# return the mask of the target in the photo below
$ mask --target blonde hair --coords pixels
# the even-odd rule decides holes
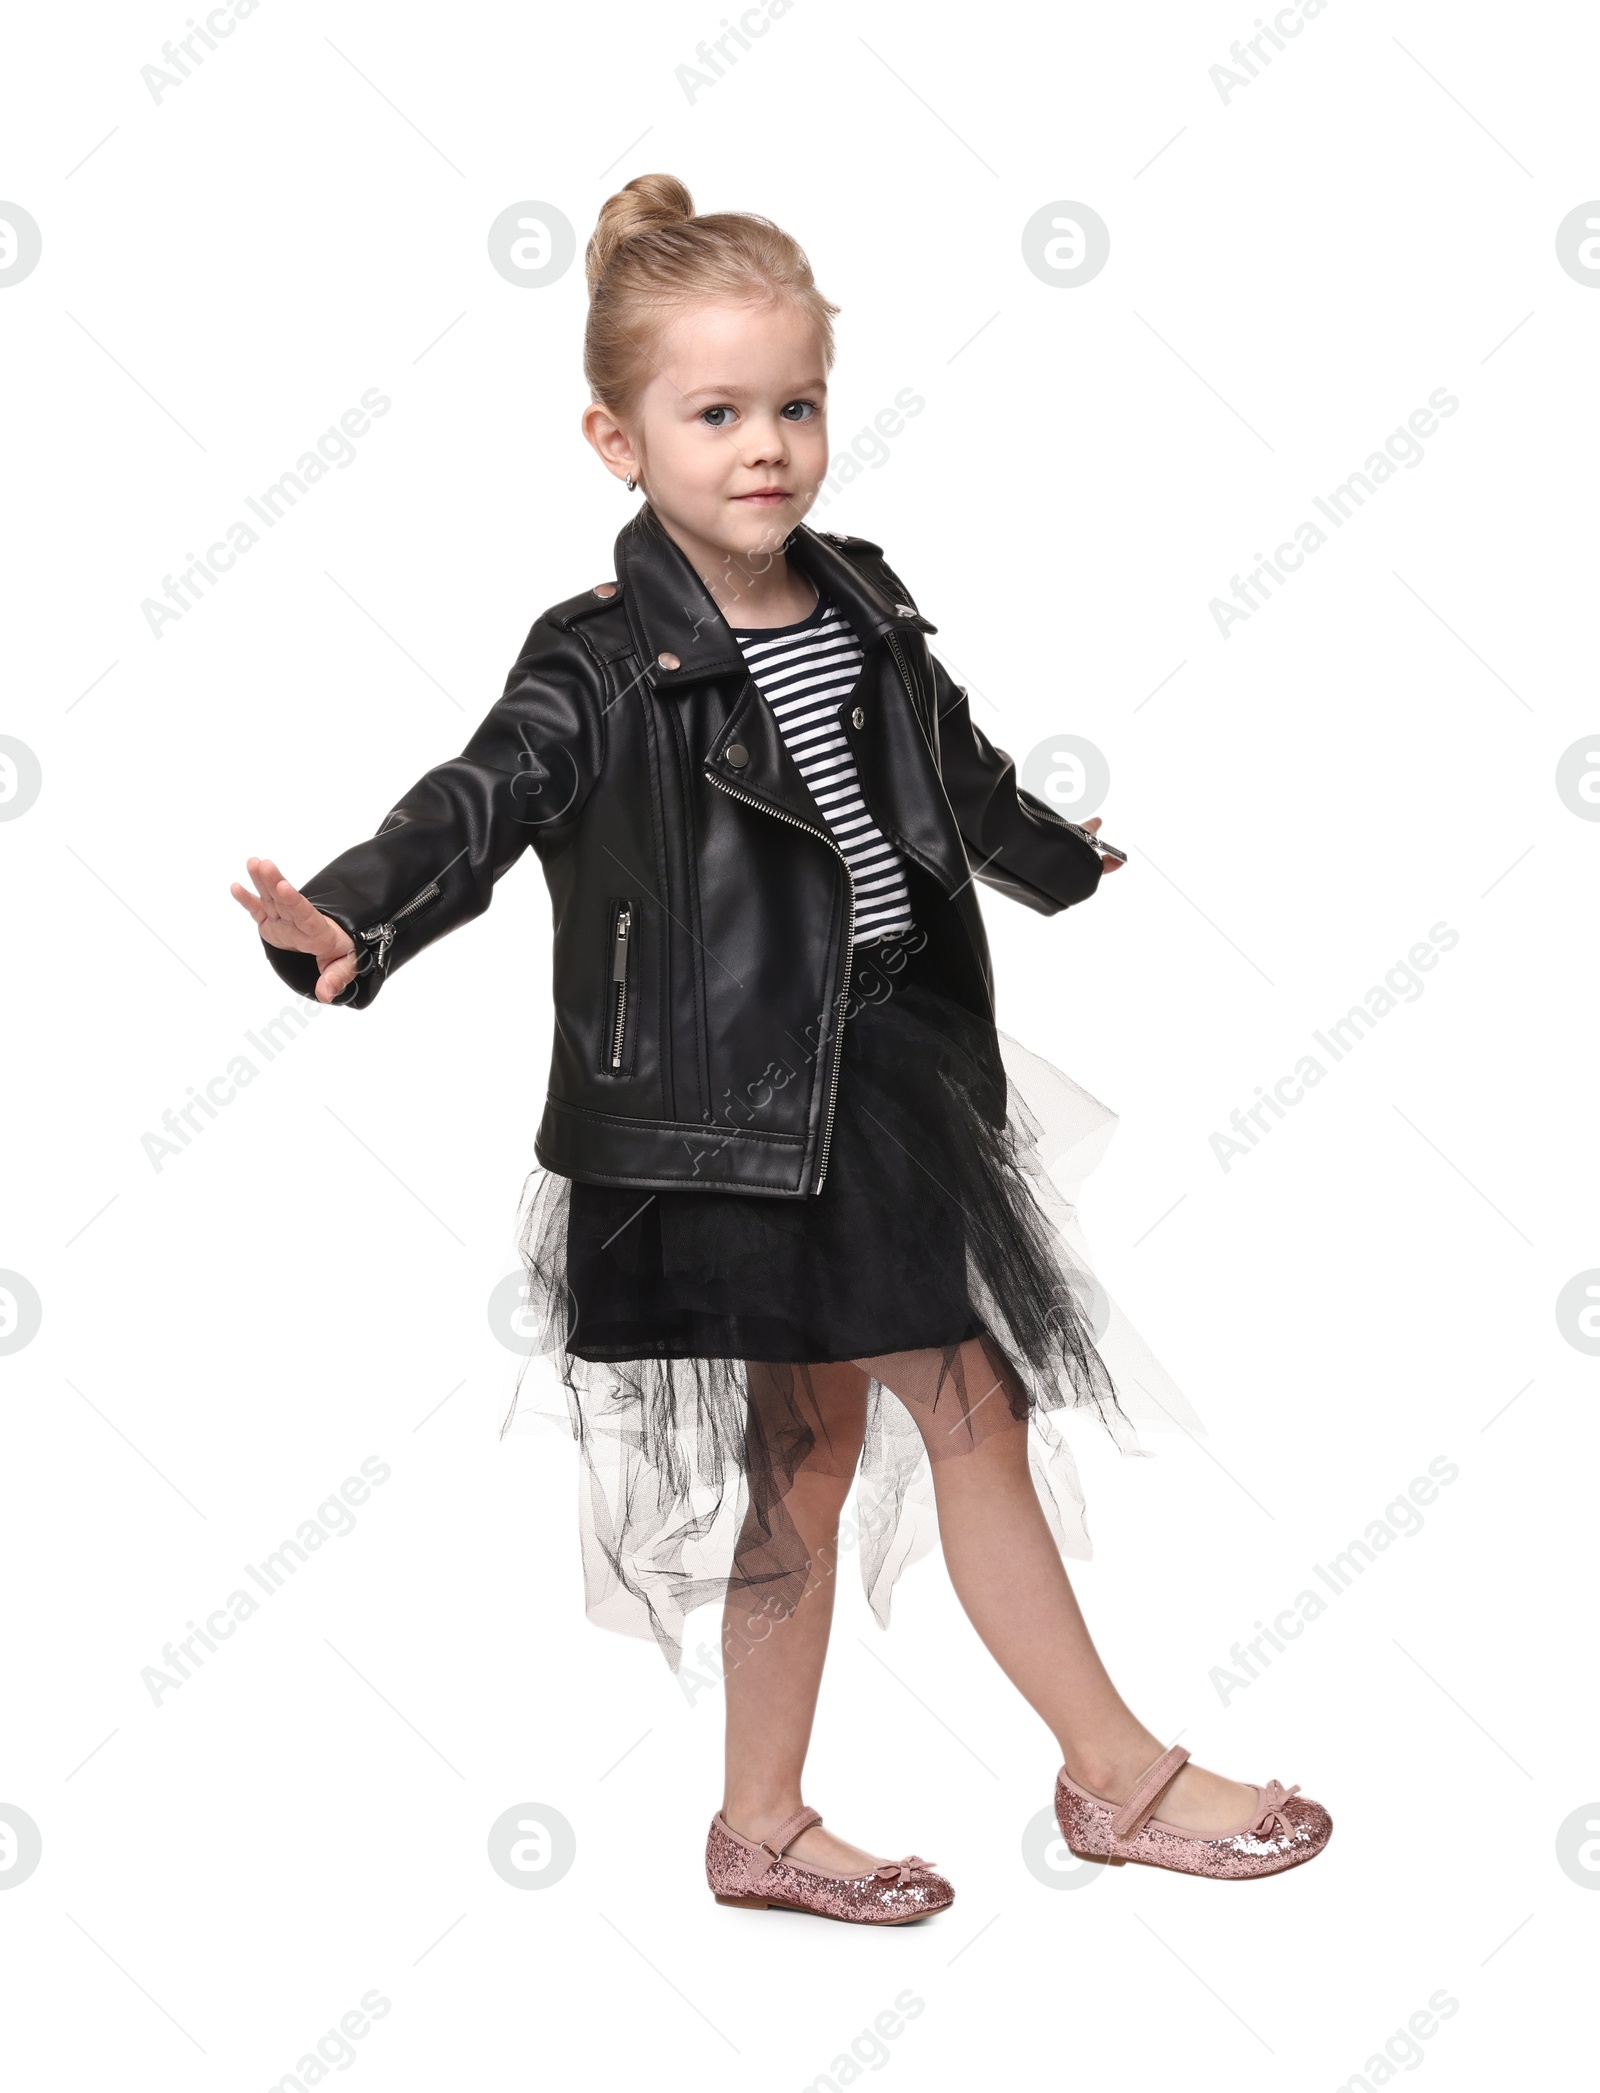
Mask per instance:
[[[656,371],[654,351],[663,324],[693,305],[712,301],[761,304],[788,298],[815,322],[827,371],[835,358],[832,318],[841,310],[818,291],[807,256],[791,236],[766,217],[745,213],[696,214],[687,186],[668,174],[649,174],[634,178],[605,202],[584,255],[590,302],[584,339],[583,368],[593,398],[620,417],[628,415]]]

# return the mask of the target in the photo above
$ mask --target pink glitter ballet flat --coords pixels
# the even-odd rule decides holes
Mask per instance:
[[[707,1880],[719,1903],[757,1909],[774,1906],[852,1922],[882,1925],[907,1923],[947,1908],[954,1900],[953,1886],[915,1854],[859,1874],[837,1875],[785,1855],[785,1848],[809,1826],[822,1823],[820,1813],[808,1806],[792,1814],[764,1840],[754,1842],[731,1828],[719,1810],[710,1823],[706,1855]]]
[[[1078,1857],[1118,1865],[1130,1861],[1218,1879],[1244,1879],[1278,1873],[1312,1859],[1323,1850],[1332,1832],[1332,1817],[1323,1806],[1274,1780],[1258,1790],[1258,1807],[1243,1823],[1224,1833],[1200,1833],[1165,1821],[1152,1814],[1161,1794],[1191,1754],[1185,1747],[1173,1746],[1145,1771],[1126,1800],[1117,1805],[1078,1786],[1061,1767],[1055,1787],[1055,1813],[1064,1841]]]

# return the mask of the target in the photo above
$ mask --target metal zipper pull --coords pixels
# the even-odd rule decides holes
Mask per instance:
[[[625,902],[619,910],[613,940],[611,978],[617,989],[616,1010],[611,1049],[611,1066],[614,1071],[620,1069],[626,1021],[628,952],[631,927],[631,903]]]
[[[390,951],[397,932],[397,925],[415,910],[436,897],[439,891],[439,882],[433,881],[397,910],[388,921],[361,930],[359,936],[365,942],[376,947],[376,960],[379,970],[387,969]]]
[[[360,930],[359,935],[364,942],[376,946],[376,963],[381,970],[386,968],[390,949],[396,933],[395,923],[391,921]]]

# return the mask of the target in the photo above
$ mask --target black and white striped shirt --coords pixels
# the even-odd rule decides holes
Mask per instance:
[[[855,891],[855,943],[870,943],[913,927],[909,893],[899,853],[877,826],[867,808],[840,715],[857,682],[864,657],[853,631],[832,603],[821,597],[809,617],[790,626],[753,630],[732,628],[751,674],[776,717],[785,742],[847,862]]]

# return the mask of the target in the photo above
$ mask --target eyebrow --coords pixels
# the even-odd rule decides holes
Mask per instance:
[[[752,388],[735,383],[706,385],[686,392],[680,397],[690,400],[713,395],[719,398],[743,398],[751,396]],[[801,382],[800,391],[826,391],[826,380],[818,376]]]

